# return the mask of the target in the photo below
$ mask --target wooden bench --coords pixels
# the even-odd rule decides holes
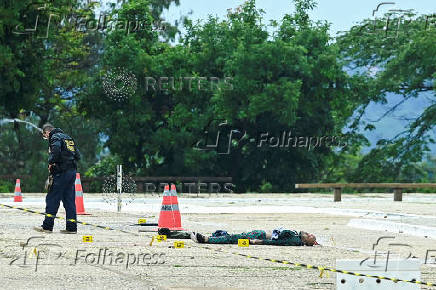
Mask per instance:
[[[392,188],[394,192],[394,201],[402,201],[402,189],[419,188],[436,188],[436,183],[319,183],[317,184],[295,184],[295,188],[334,188],[334,201],[337,202],[341,201],[341,197],[342,189],[346,187],[349,188]]]

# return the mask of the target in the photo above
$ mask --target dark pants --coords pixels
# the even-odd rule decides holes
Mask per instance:
[[[74,169],[61,173],[54,174],[53,179],[53,183],[51,188],[46,197],[46,213],[51,215],[56,216],[60,205],[61,200],[66,212],[66,229],[69,231],[77,231],[77,223],[70,222],[68,219],[72,219],[76,220],[75,192],[75,182],[76,172]],[[43,228],[47,230],[53,230],[54,222],[54,218],[46,216],[43,222]]]
[[[211,235],[208,239],[208,243],[213,244],[238,244],[238,240],[241,239],[248,239],[252,240],[255,239],[266,240],[266,232],[262,230],[254,230],[252,231],[247,233],[235,234],[230,235],[230,234],[217,237]]]

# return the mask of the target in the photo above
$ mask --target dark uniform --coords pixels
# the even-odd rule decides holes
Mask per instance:
[[[247,233],[235,234],[231,235],[226,232],[222,231],[218,231],[213,234],[208,239],[208,243],[213,244],[237,244],[239,239],[262,240],[264,245],[270,245],[293,246],[303,246],[304,244],[301,238],[301,233],[291,230],[283,230],[278,233],[276,238],[266,239],[266,232],[262,230],[255,230]]]
[[[61,199],[66,212],[66,230],[74,232],[77,231],[77,224],[73,222],[68,221],[68,219],[72,219],[76,220],[75,191],[75,182],[77,166],[77,161],[80,160],[80,154],[73,139],[58,128],[54,128],[49,135],[49,155],[48,162],[51,166],[50,174],[53,176],[53,182],[46,197],[46,213],[54,216],[57,214]],[[43,223],[42,228],[46,230],[53,230],[54,222],[54,218],[46,216]]]

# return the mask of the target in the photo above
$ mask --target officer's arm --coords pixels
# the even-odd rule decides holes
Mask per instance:
[[[53,136],[51,139],[50,146],[50,153],[48,161],[49,164],[52,164],[57,163],[61,161],[61,145],[62,147],[61,141],[60,139]]]
[[[76,161],[79,161],[81,159],[81,155],[79,150],[76,146],[75,149],[75,157],[74,157]]]

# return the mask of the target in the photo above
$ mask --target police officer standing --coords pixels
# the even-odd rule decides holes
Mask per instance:
[[[46,216],[41,227],[35,227],[34,229],[40,232],[53,232],[54,218],[57,213],[61,200],[66,212],[66,230],[61,230],[61,233],[77,233],[77,223],[68,220],[76,220],[75,191],[75,182],[77,166],[77,161],[80,160],[80,153],[74,140],[60,129],[46,123],[43,127],[43,138],[49,141],[49,149],[48,168],[52,179],[52,183],[49,187],[46,199],[46,214],[52,215],[53,217]]]

